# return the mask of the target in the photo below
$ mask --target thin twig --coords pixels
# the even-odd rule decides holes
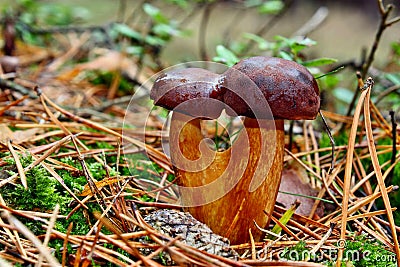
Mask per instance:
[[[376,105],[383,99],[388,95],[393,92],[395,92],[400,89],[400,84],[396,84],[396,85],[391,86],[384,91],[382,92],[376,97],[375,104]]]
[[[378,48],[383,33],[387,28],[400,21],[400,17],[387,21],[390,14],[393,9],[393,5],[390,4],[385,7],[382,0],[377,0],[378,5],[380,13],[380,23],[377,32],[376,32],[374,41],[370,51],[367,58],[363,63],[361,67],[361,79],[363,80],[365,79],[372,64],[375,58],[375,54]],[[360,90],[356,90],[353,97],[352,101],[350,102],[348,110],[346,114],[349,116],[353,109]]]
[[[327,7],[323,6],[319,7],[312,17],[300,28],[292,35],[293,37],[300,36],[306,36],[308,35],[315,30],[323,23],[328,16],[329,14],[329,10]]]
[[[200,59],[205,61],[209,60],[209,57],[207,51],[207,40],[206,35],[207,31],[207,27],[209,20],[211,12],[215,5],[218,1],[214,1],[207,3],[204,8],[203,15],[200,23],[199,34],[199,45]]]
[[[331,165],[329,171],[328,169],[328,173],[329,175],[332,171],[334,167],[335,163],[335,159],[334,155],[335,149],[335,142],[332,135],[329,127],[326,120],[321,111],[320,109],[319,112],[319,113],[325,127],[326,132],[328,135],[330,141],[331,147]]]
[[[127,6],[127,1],[125,0],[119,0],[118,11],[117,18],[117,22],[122,22],[124,21],[125,13]]]
[[[78,154],[78,160],[80,163],[82,167],[83,173],[94,196],[102,211],[104,211],[104,207],[106,206],[104,201],[99,190],[94,182],[91,174],[87,167],[83,157],[78,147],[77,142],[75,137],[73,137],[72,140],[75,148]]]
[[[24,95],[28,95],[30,98],[35,99],[37,98],[37,96],[33,91],[32,89],[28,88],[27,88],[12,81],[5,79],[0,78],[0,87],[7,88],[9,88],[11,91],[15,91],[20,93]]]

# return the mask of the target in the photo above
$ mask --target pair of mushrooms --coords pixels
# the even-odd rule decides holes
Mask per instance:
[[[318,113],[320,101],[318,85],[310,72],[303,66],[291,61],[278,58],[258,56],[242,60],[221,75],[199,68],[188,68],[167,72],[157,78],[151,91],[151,98],[155,104],[173,111],[170,128],[170,147],[171,159],[179,182],[181,197],[181,204],[197,219],[206,224],[216,233],[228,238],[233,245],[249,241],[249,228],[256,241],[262,237],[262,232],[256,229],[255,222],[262,227],[268,226],[269,218],[264,211],[271,215],[273,211],[279,187],[283,165],[284,145],[284,119],[295,120],[314,119]],[[222,152],[211,149],[202,133],[201,121],[205,119],[217,119],[224,109],[229,116],[243,116],[244,128],[230,148]]]

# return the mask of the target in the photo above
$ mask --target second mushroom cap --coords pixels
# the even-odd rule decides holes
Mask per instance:
[[[247,80],[249,77],[257,86],[269,104],[272,114],[275,119],[288,119],[292,120],[305,119],[314,119],[319,111],[320,103],[319,91],[317,83],[312,74],[303,66],[295,62],[279,58],[261,56],[257,56],[242,60],[224,73],[224,83],[223,85],[226,90],[223,101],[235,111],[239,115],[261,118],[261,119],[270,118],[271,114],[256,112],[266,108],[259,105],[263,102],[259,100],[260,94],[254,94],[254,92],[250,92],[249,87],[255,88],[249,84]],[[247,96],[243,97],[244,92]],[[261,113],[261,117],[257,115]]]

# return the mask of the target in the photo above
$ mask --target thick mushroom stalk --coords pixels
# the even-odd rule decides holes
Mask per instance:
[[[188,171],[183,168],[176,168],[176,173],[179,177],[179,184],[187,189],[191,188],[196,190],[181,190],[181,201],[188,211],[196,218],[205,223],[216,233],[228,238],[233,245],[248,242],[250,229],[255,240],[260,240],[262,232],[256,229],[255,222],[261,227],[265,227],[269,220],[264,211],[270,212],[273,210],[278,190],[280,184],[284,149],[284,137],[283,120],[264,122],[261,128],[257,119],[248,118],[244,119],[244,128],[230,148],[222,152],[210,151],[201,143],[205,140],[201,130],[201,119],[197,118],[188,122],[187,116],[178,113],[174,113],[171,126],[178,130],[171,131],[170,141],[179,143],[179,146],[171,146],[171,159],[181,161],[182,155],[186,158],[188,165],[195,161],[199,171]],[[205,185],[213,185],[201,189]],[[255,191],[249,191],[252,187]]]
[[[271,215],[273,210],[280,183],[283,165],[284,139],[283,119],[314,119],[319,109],[319,91],[316,81],[306,68],[294,62],[277,58],[261,57],[244,59],[220,76],[205,70],[192,68],[170,72],[158,78],[152,88],[151,97],[156,104],[174,111],[171,121],[170,136],[171,159],[180,185],[181,203],[194,217],[208,225],[214,232],[230,239],[231,243],[238,244],[249,241],[249,228],[255,240],[260,240],[262,232],[256,229],[255,222],[262,227],[268,227],[269,218],[264,211]],[[213,150],[202,135],[201,120],[218,118],[224,108],[230,116],[244,116],[243,129],[236,140],[229,149],[221,152]]]

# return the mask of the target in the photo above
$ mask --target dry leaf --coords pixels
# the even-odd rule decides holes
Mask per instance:
[[[0,123],[0,142],[4,142],[5,143],[8,139],[12,139],[13,135],[13,132],[8,128],[7,124],[2,123],[1,125]]]
[[[284,169],[282,173],[282,178],[277,199],[277,201],[285,206],[285,208],[289,208],[292,204],[297,198],[302,204],[297,208],[296,213],[302,215],[307,216],[309,215],[314,204],[315,200],[310,198],[299,196],[290,195],[282,192],[287,192],[292,194],[308,196],[317,196],[318,191],[312,189],[310,183],[303,183],[297,172],[290,170]],[[319,216],[323,216],[323,208],[321,204],[315,213]]]
[[[58,79],[65,80],[70,80],[76,76],[82,71],[87,70],[96,70],[111,71],[109,72],[116,71],[122,71],[132,78],[136,77],[137,71],[137,66],[134,61],[128,58],[127,56],[120,52],[116,51],[107,50],[104,54],[100,56],[89,62],[76,65],[73,69],[66,72],[60,75]]]
[[[13,143],[17,144],[21,144],[22,143],[30,140],[40,132],[44,131],[43,130],[39,128],[33,128],[26,130],[20,130],[14,131],[10,130],[7,124],[0,124],[0,142],[4,142],[8,140],[9,139],[13,141]]]

